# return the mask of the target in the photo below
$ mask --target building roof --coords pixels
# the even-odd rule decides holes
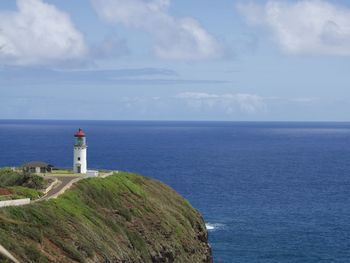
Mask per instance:
[[[79,130],[75,133],[74,137],[85,137],[86,136],[83,130],[79,128]]]
[[[37,167],[44,168],[53,167],[53,166],[47,163],[39,161],[31,161],[33,162],[29,162],[22,165],[22,167]]]

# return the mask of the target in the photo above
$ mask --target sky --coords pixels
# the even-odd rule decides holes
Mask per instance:
[[[219,0],[6,0],[0,0],[0,119],[130,120],[198,120],[233,121],[350,121],[350,1],[332,0],[255,0],[249,1]]]

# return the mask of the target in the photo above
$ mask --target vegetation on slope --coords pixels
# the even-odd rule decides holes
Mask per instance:
[[[35,200],[43,196],[44,195],[43,192],[42,192],[38,190],[20,186],[15,186],[3,189],[5,188],[0,188],[0,201],[11,200],[26,198],[30,198],[31,200]],[[4,191],[8,192],[5,194],[1,194],[1,192],[6,192]]]
[[[39,190],[45,187],[44,179],[40,176],[32,174],[23,174],[15,171],[10,168],[2,168],[0,171],[0,201],[9,200],[19,199],[24,198],[29,198],[33,200],[37,199],[44,194]]]
[[[170,188],[157,181],[127,173],[119,173],[104,179],[100,178],[92,178],[80,181],[71,189],[57,199],[37,203],[22,207],[12,207],[0,209],[0,242],[22,262],[153,262],[210,262],[210,249],[207,242],[207,232],[203,221],[199,213],[191,207],[189,203]]]
[[[30,174],[20,173],[15,171],[10,168],[1,168],[0,171],[0,187],[21,186],[38,190],[44,188],[44,181],[43,177],[34,174]]]

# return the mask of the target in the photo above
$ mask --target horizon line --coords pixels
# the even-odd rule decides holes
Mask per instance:
[[[2,119],[0,117],[0,121],[56,121],[79,122],[89,122],[87,121],[96,122],[224,122],[249,123],[278,123],[276,122],[283,123],[350,123],[350,120],[209,120],[211,119],[205,120],[184,120],[178,119],[172,120],[146,119],[148,120],[132,119],[125,120],[121,119],[34,119],[12,119],[8,118]]]

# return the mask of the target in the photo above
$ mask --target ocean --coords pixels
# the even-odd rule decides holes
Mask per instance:
[[[350,123],[300,123],[278,122],[198,122],[92,121],[27,121],[1,120],[0,125],[0,166],[18,166],[25,162],[36,160],[45,161],[58,167],[68,167],[72,166],[73,134],[79,128],[83,128],[87,134],[88,150],[88,165],[90,169],[113,169],[134,172],[160,180],[172,187],[191,202],[203,215],[207,225],[215,262],[350,262]]]

